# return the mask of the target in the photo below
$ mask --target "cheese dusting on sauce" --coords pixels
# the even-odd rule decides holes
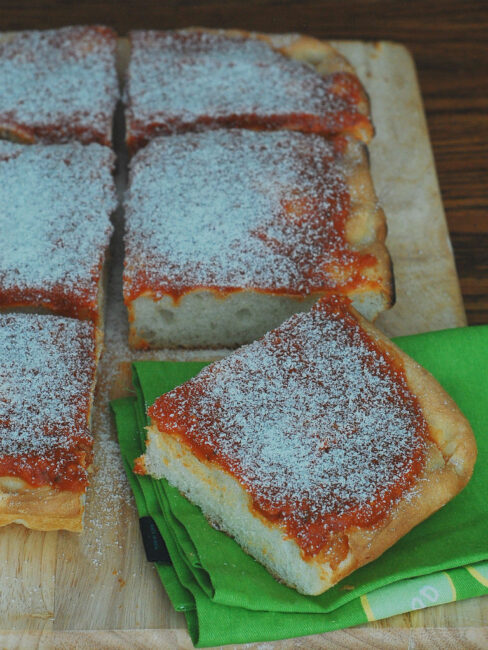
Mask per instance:
[[[119,94],[115,63],[116,35],[110,28],[97,26],[78,26],[54,30],[21,32],[0,41],[0,127],[27,137],[28,142],[35,141],[48,143],[78,140],[85,143],[94,142],[109,145],[113,114]]]
[[[377,262],[373,256],[353,250],[346,241],[345,226],[351,212],[346,177],[354,166],[353,155],[342,151],[347,142],[341,138],[329,141],[319,136],[283,131],[268,133],[240,130],[223,130],[158,138],[133,157],[126,208],[126,248],[124,295],[128,303],[149,289],[157,299],[170,293],[175,299],[194,288],[212,288],[223,292],[250,289],[302,296],[327,289],[342,290],[369,283],[361,272]]]
[[[364,102],[364,92],[357,77],[347,72],[337,72],[323,77],[309,64],[290,58],[260,39],[195,31],[157,32],[153,31],[137,32],[131,32],[131,56],[127,80],[128,146],[134,151],[156,135],[188,131],[199,128],[234,127],[258,128],[266,130],[282,128],[322,134],[353,133],[361,138],[361,132],[372,133],[372,126],[368,117],[361,112],[359,105]]]
[[[83,491],[87,481],[86,467],[91,463],[92,438],[89,428],[88,415],[95,372],[95,350],[94,327],[90,322],[54,316],[16,313],[12,314],[0,314],[0,354],[2,361],[0,365],[0,476],[20,477],[32,486],[48,485],[74,491]]]
[[[110,215],[116,206],[115,188],[111,172],[115,157],[109,148],[96,144],[37,145],[25,146],[0,141],[0,231],[2,235],[2,250],[0,254],[0,306],[28,305],[47,307],[65,315],[98,318],[97,294],[105,253],[112,231]]]
[[[331,535],[355,526],[370,527],[385,517],[402,494],[410,488],[423,467],[427,426],[416,399],[409,391],[403,368],[372,340],[348,311],[344,298],[323,299],[308,313],[296,315],[260,340],[205,368],[196,378],[160,397],[148,411],[160,430],[182,439],[200,459],[210,461],[234,476],[251,496],[253,506],[261,515],[282,524],[290,537],[295,538],[305,556],[313,556],[325,547]]]

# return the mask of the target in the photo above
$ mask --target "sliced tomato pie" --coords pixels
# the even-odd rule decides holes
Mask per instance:
[[[145,455],[136,461],[136,471],[165,478],[197,504],[212,523],[235,538],[241,546],[269,569],[278,579],[306,594],[319,594],[361,566],[379,556],[397,540],[459,492],[471,476],[476,454],[473,431],[459,410],[435,379],[357,313],[344,297],[322,298],[308,313],[297,314],[258,341],[205,368],[197,377],[158,398],[148,411],[151,420]]]
[[[177,31],[137,31],[130,34],[130,59],[127,77],[126,97],[127,143],[132,153],[157,135],[221,127],[241,127],[265,130],[288,129],[311,133],[331,134],[348,133],[368,143],[373,133],[366,93],[349,63],[328,44],[303,36],[279,37],[236,31],[214,31],[202,29],[189,29]]]
[[[110,216],[116,206],[115,188],[111,172],[115,157],[109,148],[96,144],[33,145],[27,146],[0,141],[0,231],[2,235],[2,252],[0,256],[0,309],[46,310],[73,317],[91,319],[96,323],[101,322],[103,307],[103,266],[112,230]]]
[[[29,528],[44,530],[65,529],[75,531],[81,530],[85,495],[92,456],[93,441],[90,429],[91,414],[99,353],[100,334],[92,323],[58,316],[13,313],[0,316],[0,525],[19,522]]]
[[[77,140],[85,143],[94,142],[111,145],[113,116],[119,93],[115,62],[116,34],[110,28],[99,26],[77,26],[45,31],[23,31],[0,36],[0,136],[23,143],[43,142],[56,143]]]
[[[346,293],[362,313],[372,320],[393,302],[393,290],[390,260],[384,244],[386,230],[384,214],[377,204],[363,144],[341,136],[328,140],[318,135],[288,131],[261,132],[243,129],[218,130],[156,138],[132,159],[126,206],[124,297],[129,311],[131,343],[137,347],[162,347],[171,346],[204,347],[235,346],[259,337],[297,311],[308,309],[322,294]]]

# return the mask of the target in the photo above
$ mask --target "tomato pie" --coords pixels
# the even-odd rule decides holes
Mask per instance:
[[[129,312],[131,344],[137,347],[210,347],[235,346],[257,338],[295,312],[306,310],[323,294],[346,293],[361,312],[372,320],[394,300],[390,260],[385,247],[385,218],[374,193],[364,146],[355,140],[339,136],[333,139],[286,130],[267,132],[239,129],[218,130],[156,138],[132,158],[126,206],[124,297]]]
[[[99,26],[78,26],[44,31],[24,31],[0,36],[0,136],[22,143],[57,143],[77,140],[85,143],[94,142],[111,145],[113,116],[119,93],[115,62],[116,34],[110,28]]]
[[[326,135],[347,133],[367,143],[371,139],[373,132],[367,96],[352,67],[330,45],[311,38],[299,36],[292,37],[269,36],[238,31],[214,31],[203,29],[188,29],[177,31],[137,31],[130,34],[130,57],[125,93],[128,148],[133,152],[158,135],[222,127],[236,127],[266,130],[287,129]]]
[[[97,144],[83,145],[76,143],[60,145],[40,145],[24,146],[0,140],[0,231],[2,235],[2,253],[0,257],[0,309],[46,310],[73,317],[91,319],[97,323],[101,322],[103,298],[103,265],[112,230],[110,216],[116,205],[115,188],[111,172],[115,157],[109,148]]]
[[[353,309],[345,297],[322,298],[309,313],[295,315],[260,340],[211,365],[192,380],[158,398],[148,411],[151,420],[145,455],[136,461],[136,471],[165,478],[201,508],[212,524],[230,535],[281,581],[308,595],[321,593],[364,564],[376,558],[413,527],[451,499],[469,481],[476,455],[474,437],[466,419],[432,376],[413,361]]]
[[[48,315],[11,313],[0,315],[0,468],[0,525],[20,523],[29,528],[44,530],[65,529],[73,531],[81,530],[85,496],[93,445],[90,423],[97,364],[100,350],[100,334],[92,322]]]

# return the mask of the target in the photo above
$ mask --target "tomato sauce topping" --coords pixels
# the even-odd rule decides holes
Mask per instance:
[[[366,333],[349,311],[347,298],[334,297],[320,300],[309,313],[297,314],[262,339],[205,368],[197,377],[159,398],[148,412],[160,430],[181,439],[202,461],[210,461],[236,478],[249,494],[252,506],[260,515],[283,526],[289,537],[295,539],[305,558],[327,550],[330,540],[352,527],[371,528],[383,520],[401,496],[410,489],[424,466],[428,427],[417,400],[409,390],[402,365]],[[347,539],[344,535],[344,556],[347,552]]]
[[[33,487],[46,485],[76,492],[84,491],[87,481],[87,469],[92,457],[92,440],[88,418],[96,369],[94,325],[90,322],[54,316],[30,314],[0,314],[0,354],[2,361],[0,368],[0,476],[20,477]]]
[[[0,87],[9,90],[0,94],[0,129],[25,142],[41,142],[48,143],[78,140],[84,143],[95,142],[109,146],[113,114],[119,94],[115,63],[116,35],[111,29],[99,26],[76,26],[55,30],[19,32],[0,42]]]
[[[86,146],[76,143],[61,145],[33,145],[28,147],[0,141],[0,231],[2,235],[2,253],[0,257],[0,306],[33,306],[46,308],[68,316],[98,319],[98,288],[105,254],[112,230],[110,215],[116,206],[115,186],[111,174],[114,158],[113,153],[106,147],[96,144]]]
[[[320,136],[284,131],[262,133],[248,130],[223,130],[171,136],[154,140],[133,158],[126,208],[124,295],[127,304],[148,290],[157,299],[169,294],[176,300],[191,290],[208,288],[224,294],[243,289],[300,296],[327,291],[344,292],[359,286],[365,288],[375,284],[366,271],[376,264],[376,257],[351,248],[346,239],[346,224],[352,212],[346,177],[359,162],[359,145],[340,138],[327,140]]]
[[[372,137],[373,129],[368,113],[366,96],[357,77],[349,72],[335,72],[323,77],[310,65],[289,57],[260,39],[197,31],[137,31],[131,33],[131,56],[127,78],[127,126],[129,148],[134,152],[155,136],[204,128],[233,127],[272,130],[283,128],[310,133],[330,134],[349,133],[367,141]]]

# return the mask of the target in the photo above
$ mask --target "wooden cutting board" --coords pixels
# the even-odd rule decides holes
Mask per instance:
[[[95,466],[88,493],[84,532],[80,535],[63,532],[41,533],[15,525],[0,530],[0,648],[50,648],[192,648],[183,615],[174,612],[152,565],[145,561],[134,505],[119,458],[114,429],[108,406],[109,398],[120,395],[120,366],[132,359],[189,359],[222,357],[225,351],[209,354],[198,352],[131,352],[127,346],[127,318],[121,295],[122,249],[122,214],[117,215],[107,300],[106,349],[102,362],[94,412]],[[396,306],[377,320],[379,327],[392,336],[466,325],[466,321],[413,62],[405,47],[390,43],[337,42],[336,46],[355,66],[371,98],[373,118],[378,132],[370,148],[372,172],[377,192],[388,219],[388,246],[393,258],[397,297]],[[366,647],[385,648],[446,646],[454,642],[488,644],[488,635],[482,624],[488,620],[488,597],[413,612],[356,628],[287,642],[266,643],[266,648]],[[126,44],[121,40],[121,68],[125,61]],[[121,171],[117,180],[122,192],[126,175]],[[262,644],[247,644],[246,648],[259,648]]]

